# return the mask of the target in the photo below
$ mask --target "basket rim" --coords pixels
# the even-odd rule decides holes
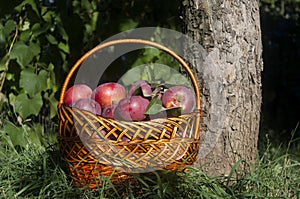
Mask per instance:
[[[58,107],[59,119],[62,123],[65,120],[70,120],[69,116],[74,117],[73,120],[78,120],[75,118],[79,117],[83,117],[86,121],[90,121],[93,120],[103,126],[105,126],[109,125],[110,127],[107,128],[130,128],[128,127],[137,128],[135,127],[139,126],[142,128],[146,128],[151,126],[155,126],[156,128],[160,127],[162,128],[166,128],[165,124],[174,124],[174,125],[178,124],[185,123],[191,119],[195,121],[200,118],[201,114],[202,113],[198,110],[199,111],[194,111],[190,113],[181,115],[176,117],[172,117],[156,118],[148,120],[136,121],[132,121],[118,120],[111,118],[106,118],[100,115],[97,115],[88,111],[83,110],[73,107],[66,106],[65,104],[60,104]],[[199,129],[197,129],[197,125],[195,125],[194,130],[194,134],[193,139],[200,139]],[[68,119],[65,118],[67,117]],[[61,119],[64,118],[66,119]]]
[[[202,112],[201,111],[200,109],[195,109],[193,112],[185,114],[179,115],[181,116],[176,116],[161,118],[154,118],[149,120],[135,121],[117,120],[120,121],[123,123],[137,123],[135,124],[142,123],[149,123],[151,122],[164,120],[169,119],[176,119],[185,117],[189,116],[193,116],[198,115],[200,117]],[[92,113],[88,111],[79,109],[80,108],[66,106],[65,104],[59,104],[58,107],[58,109],[61,109],[63,107],[67,108],[74,109],[78,112],[79,111],[85,113],[89,115],[94,115],[95,117],[95,114]],[[98,118],[102,120],[109,121],[116,121],[116,119],[110,118],[106,118],[100,115],[96,115]]]

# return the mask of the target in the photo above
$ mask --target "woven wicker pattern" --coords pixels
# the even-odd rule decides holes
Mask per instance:
[[[196,143],[193,133],[196,114],[184,115],[180,117],[162,119],[156,119],[143,122],[132,122],[118,121],[97,116],[85,111],[81,111],[77,109],[63,106],[59,109],[60,121],[60,140],[65,143],[61,147],[64,152],[68,162],[78,161],[87,162],[95,162],[116,167],[128,172],[133,172],[146,171],[147,169],[160,168],[164,167],[189,156],[192,151],[188,151],[190,145]]]
[[[144,40],[136,40],[132,39],[128,40],[113,41],[109,44],[106,43],[89,52],[75,64],[65,81],[62,89],[60,101],[58,105],[59,127],[59,134],[58,139],[62,156],[69,165],[70,172],[74,179],[74,183],[79,186],[87,185],[92,189],[101,184],[101,176],[110,176],[112,181],[127,180],[131,177],[126,173],[141,172],[145,172],[157,169],[180,169],[187,165],[191,165],[196,159],[199,143],[200,102],[199,89],[194,77],[185,62],[174,53],[163,47]],[[132,122],[109,119],[98,116],[86,111],[68,107],[63,104],[63,98],[68,84],[74,72],[88,56],[100,49],[115,44],[119,43],[135,42],[154,46],[166,51],[177,59],[184,66],[191,76],[192,81],[194,85],[197,99],[197,107],[195,112],[193,113],[170,118],[158,118],[147,121]]]

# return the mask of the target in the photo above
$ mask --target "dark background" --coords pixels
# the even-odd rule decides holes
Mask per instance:
[[[269,10],[266,4],[265,6],[261,6],[261,21],[263,48],[264,71],[262,75],[263,93],[262,115],[261,126],[261,135],[267,133],[280,142],[283,141],[290,141],[293,131],[295,131],[295,137],[300,137],[300,133],[299,128],[295,129],[300,120],[300,47],[299,8],[295,5],[285,8],[284,11],[279,9]]]

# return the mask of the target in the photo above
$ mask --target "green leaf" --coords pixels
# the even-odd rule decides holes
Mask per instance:
[[[58,84],[57,86],[56,80],[54,68],[55,67],[51,62],[48,67],[49,75],[47,79],[47,89],[50,90],[55,93],[58,89]]]
[[[14,31],[16,29],[16,25],[15,21],[11,20],[8,20],[5,24],[5,25],[0,24],[0,42],[1,46],[4,45],[6,45],[7,40],[9,37],[12,31]]]
[[[93,12],[92,18],[91,21],[91,27],[93,31],[95,31],[97,27],[98,17],[100,13],[98,12]]]
[[[7,102],[7,98],[6,95],[1,92],[0,93],[0,110],[2,106],[5,102]],[[0,123],[1,125],[1,121]]]
[[[191,83],[186,77],[179,73],[175,74],[172,74],[168,80],[166,80],[167,85],[168,84],[175,85],[184,85],[190,87],[188,88],[192,88]]]
[[[86,9],[86,11],[90,12],[89,13],[93,11],[91,2],[88,0],[81,0],[81,6]]]
[[[10,56],[11,59],[16,59],[18,64],[23,67],[27,66],[33,59],[36,56],[40,53],[40,47],[39,45],[35,43],[31,43],[30,45],[26,45],[26,44],[22,42],[17,42],[13,47]]]
[[[120,24],[119,29],[120,31],[124,31],[136,28],[138,26],[138,22],[132,20],[132,19],[128,19],[124,21]]]
[[[159,57],[159,56],[161,52],[159,49],[152,47],[147,47],[149,48],[145,48],[145,50],[143,54],[144,55],[143,58],[147,61],[149,61],[153,59],[154,58]]]
[[[170,117],[177,117],[181,115],[182,115],[182,108],[180,107],[176,107],[174,108],[170,108],[166,109],[167,116]]]
[[[153,115],[158,113],[164,110],[165,110],[163,106],[162,105],[162,101],[160,99],[154,98],[150,101],[150,102],[145,112],[145,114],[148,114]]]
[[[11,20],[8,20],[3,28],[3,30],[1,30],[5,36],[6,37],[8,37],[12,31],[14,31],[16,29],[16,25],[15,21]]]
[[[10,103],[13,105],[14,109],[14,111],[18,113],[24,119],[31,115],[38,115],[43,103],[41,95],[36,95],[32,98],[28,98],[27,94],[23,93],[15,97],[15,100],[12,102]]]
[[[13,145],[16,146],[26,147],[27,141],[25,137],[24,130],[22,127],[15,126],[13,123],[9,122],[7,122],[3,128],[3,130],[9,137]]]
[[[153,74],[149,66],[150,65],[144,65],[144,69],[141,74],[141,78],[142,80],[151,81],[149,82],[153,81],[153,77],[152,73]]]
[[[19,38],[21,38],[18,40],[25,42],[29,41],[32,33],[31,34],[31,30],[27,29],[29,30],[22,31]]]
[[[58,48],[64,52],[64,53],[68,53],[69,55],[70,52],[69,45],[62,42],[61,41],[58,45]]]
[[[35,23],[32,27],[31,29],[32,33],[32,34],[34,37],[38,37],[40,35],[44,33],[46,33],[50,26],[48,24],[41,26],[40,23]]]
[[[171,68],[162,64],[155,64],[157,63],[153,64],[153,69],[154,79],[157,80],[162,80],[167,81],[170,77],[171,73],[175,71],[171,71]]]
[[[136,88],[135,89],[133,93],[134,95],[138,95],[142,96],[146,98],[151,97],[151,94],[147,93],[147,91],[143,90],[141,86],[139,86]]]
[[[50,44],[57,45],[58,43],[55,37],[50,34],[47,34],[46,37]]]
[[[68,41],[69,39],[69,37],[67,33],[63,27],[64,26],[60,25],[57,27],[59,32],[62,37],[62,38],[64,41]]]
[[[9,80],[15,81],[15,74],[11,73],[7,73],[6,75],[6,79]]]
[[[25,31],[30,29],[30,22],[28,21],[24,21],[22,28],[22,31]]]
[[[24,88],[25,92],[29,94],[30,97],[32,97],[41,92],[47,90],[47,82],[48,72],[44,70],[41,70],[38,75],[36,74],[35,73],[34,69],[30,68],[25,68],[27,69],[22,70],[20,76],[20,81],[19,83],[21,88]]]
[[[151,115],[155,115],[161,113],[159,112],[165,111],[166,115],[169,117],[176,117],[180,116],[182,112],[182,108],[181,107],[169,108],[164,108],[161,100],[157,98],[153,98],[150,102],[145,112],[145,114]]]
[[[15,101],[16,101],[16,97],[13,93],[9,93],[9,101],[11,106],[13,106]]]
[[[39,13],[38,7],[35,0],[23,0],[23,2],[16,7],[14,8],[19,12],[21,12],[24,6],[29,4],[34,12],[39,16],[40,16],[40,11]]]
[[[144,69],[141,67],[135,67],[133,68],[128,71],[122,76],[120,80],[122,81],[122,85],[123,84],[126,86],[132,85],[134,82],[141,79],[141,74]]]

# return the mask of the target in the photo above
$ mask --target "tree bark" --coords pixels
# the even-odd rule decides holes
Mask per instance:
[[[261,102],[262,101],[261,86],[261,74],[263,66],[262,57],[262,48],[259,9],[259,4],[257,0],[183,0],[181,6],[182,10],[183,32],[202,45],[206,51],[205,56],[194,48],[187,50],[189,54],[193,53],[194,59],[193,66],[196,70],[201,90],[203,113],[201,125],[201,145],[195,166],[200,167],[208,174],[213,175],[229,175],[236,162],[243,162],[242,166],[250,165],[255,161],[257,153],[257,145],[259,130]]]

